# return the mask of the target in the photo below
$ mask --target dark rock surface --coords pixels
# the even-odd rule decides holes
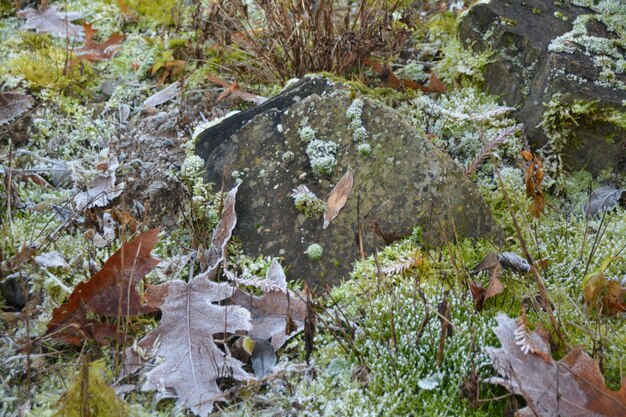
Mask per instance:
[[[243,181],[238,193],[236,208],[238,223],[235,234],[248,254],[281,256],[291,279],[301,278],[318,283],[336,283],[347,276],[353,261],[360,256],[356,236],[361,225],[365,251],[368,255],[377,246],[410,233],[415,225],[422,226],[425,243],[434,244],[455,240],[454,235],[469,237],[487,236],[499,238],[501,231],[493,219],[482,197],[452,160],[420,136],[392,109],[364,98],[360,118],[368,136],[354,139],[354,118],[345,113],[355,102],[349,91],[322,78],[308,78],[261,106],[229,118],[200,134],[196,152],[206,160],[207,178],[220,189],[223,179],[227,189],[235,182],[232,174],[240,174]],[[326,230],[322,229],[322,216],[307,217],[295,208],[292,191],[300,185],[305,185],[325,202],[333,187],[349,168],[354,172],[354,186],[346,205]],[[314,175],[300,130],[307,126],[314,130],[316,139],[337,143],[336,164],[331,174]],[[323,247],[324,253],[320,261],[312,260],[304,253],[310,245],[317,243]],[[359,151],[358,146],[367,143],[371,149],[370,153]]]
[[[476,50],[494,50],[493,61],[486,69],[485,84],[490,93],[497,95],[508,105],[518,106],[513,116],[526,124],[527,135],[533,145],[539,148],[549,142],[549,135],[540,124],[544,113],[549,110],[543,105],[554,99],[571,105],[576,100],[584,102],[597,102],[595,115],[573,115],[573,119],[565,120],[571,125],[563,152],[563,161],[566,167],[587,169],[595,174],[605,168],[626,172],[626,131],[613,123],[598,120],[598,112],[626,111],[623,101],[626,97],[626,76],[623,69],[616,68],[611,82],[607,82],[597,61],[599,54],[582,44],[598,40],[610,46],[612,57],[619,65],[619,55],[625,56],[626,51],[619,46],[624,42],[616,33],[608,30],[594,10],[578,7],[567,1],[556,2],[539,0],[493,0],[473,6],[461,20],[459,27],[461,39]],[[586,19],[584,35],[570,33],[577,18]],[[558,48],[554,40],[569,32],[572,40],[565,40]]]

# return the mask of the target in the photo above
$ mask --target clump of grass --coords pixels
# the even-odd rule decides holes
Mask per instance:
[[[361,64],[364,59],[373,56],[388,58],[397,54],[413,28],[412,18],[404,12],[405,1],[361,0],[355,3],[331,0],[313,1],[309,0],[267,1],[255,0],[251,2],[235,1],[215,3],[212,13],[205,19],[199,13],[195,25],[199,29],[198,39],[211,38],[227,49],[234,48],[244,51],[248,57],[248,62],[238,62],[231,65],[232,69],[238,71],[245,67],[259,78],[269,81],[278,81],[301,76],[311,72],[329,71],[338,74],[345,74]]]

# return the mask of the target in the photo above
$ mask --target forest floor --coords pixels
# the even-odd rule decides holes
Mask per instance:
[[[374,1],[301,2],[287,1],[263,11],[268,2],[202,2],[127,0],[68,0],[28,6],[21,1],[0,4],[0,146],[1,268],[0,416],[136,416],[209,415],[256,416],[509,416],[527,406],[531,413],[580,410],[611,416],[626,415],[626,387],[619,391],[626,363],[625,282],[626,213],[622,196],[623,175],[560,171],[529,145],[519,122],[508,116],[509,110],[481,89],[489,56],[464,49],[456,34],[457,20],[468,5],[461,1],[420,2],[420,8]],[[310,288],[300,279],[287,280],[278,258],[245,254],[233,233],[236,188],[215,194],[203,178],[203,162],[193,154],[196,135],[233,111],[244,110],[280,93],[290,81],[314,73],[345,83],[353,94],[379,101],[393,108],[424,137],[456,161],[480,191],[504,233],[503,243],[459,238],[434,249],[423,244],[419,227],[405,238],[353,262],[353,273],[333,288]],[[194,338],[194,350],[177,349],[186,336]],[[190,357],[191,369],[174,361]],[[503,131],[514,133],[494,142]]]

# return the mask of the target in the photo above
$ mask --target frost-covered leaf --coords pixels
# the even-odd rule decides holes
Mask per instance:
[[[180,82],[177,81],[165,88],[150,96],[143,102],[142,107],[156,107],[166,102],[171,100],[177,96],[180,92]]]
[[[621,198],[623,193],[626,193],[626,190],[617,189],[611,186],[605,186],[593,191],[589,199],[583,207],[583,212],[587,218],[591,218],[598,214],[612,209],[616,207]]]
[[[113,34],[102,43],[95,42],[93,38],[97,30],[93,29],[92,24],[88,23],[83,23],[83,27],[85,35],[84,45],[80,48],[76,49],[74,52],[78,60],[98,61],[110,59],[121,50],[122,43],[126,37],[125,35],[118,33]]]
[[[61,254],[54,252],[47,252],[40,255],[34,257],[35,262],[40,266],[44,268],[68,268],[69,266]]]
[[[252,327],[248,335],[254,339],[271,339],[271,344],[276,352],[286,341],[304,329],[304,322],[307,312],[307,305],[300,295],[293,292],[270,291],[260,297],[252,295],[240,289],[236,289],[230,300],[232,304],[241,306],[250,311],[252,319]]]
[[[146,311],[153,311],[142,306],[141,298],[136,289],[136,284],[160,262],[149,254],[158,240],[159,229],[152,229],[138,236],[130,242],[127,242],[105,262],[101,269],[88,280],[78,284],[70,296],[67,302],[53,311],[52,318],[48,324],[46,334],[70,344],[79,345],[84,338],[93,338],[102,344],[108,339],[115,336],[115,328],[88,318],[89,313],[110,317],[125,316],[133,316]]]
[[[512,270],[518,272],[526,273],[530,271],[530,264],[523,258],[516,254],[512,252],[503,252],[498,255],[499,262],[504,268]]]
[[[72,40],[83,37],[83,28],[70,22],[84,17],[78,13],[61,13],[56,6],[46,6],[36,10],[29,7],[18,12],[19,16],[26,19],[22,29],[33,29],[41,33],[48,33],[53,36],[63,38],[68,38]]]
[[[238,190],[238,185],[231,189],[224,200],[222,213],[218,224],[214,230],[211,243],[211,247],[205,252],[204,257],[208,265],[208,269],[212,269],[223,260],[226,247],[231,237],[237,222],[237,218],[235,209],[236,197]]]
[[[243,368],[243,363],[223,352],[215,343],[212,335],[220,333],[233,333],[250,330],[250,313],[242,307],[230,305],[223,306],[215,304],[232,296],[234,288],[228,283],[218,283],[211,281],[215,276],[220,264],[197,276],[189,283],[179,280],[166,284],[168,291],[165,301],[161,307],[162,318],[157,329],[147,336],[160,339],[156,354],[162,361],[153,369],[146,374],[146,382],[141,389],[163,391],[174,389],[178,395],[177,406],[188,408],[198,415],[205,416],[213,410],[213,403],[222,392],[217,383],[218,378],[229,377],[239,380],[246,380],[251,377]]]
[[[24,94],[8,92],[6,93],[0,93],[0,126],[1,126],[15,119],[23,114],[31,108],[32,108],[35,102],[32,96]]]
[[[240,278],[231,272],[227,270],[224,271],[228,279],[240,285],[247,286],[252,286],[260,289],[265,292],[276,291],[287,292],[287,286],[286,277],[283,268],[277,260],[273,260],[271,265],[266,274],[265,278],[254,276],[251,278]]]
[[[607,388],[597,362],[592,359],[580,348],[575,348],[559,361],[552,359],[548,343],[536,332],[529,332],[525,335],[543,355],[530,352],[526,353],[519,347],[519,323],[503,314],[499,314],[497,318],[498,326],[493,329],[501,344],[501,348],[488,347],[486,351],[500,376],[488,378],[488,382],[501,385],[513,393],[523,397],[528,406],[518,412],[518,416],[523,417],[535,416],[540,417],[622,417],[626,415],[626,379],[623,380],[620,391],[612,391]]]
[[[323,229],[327,228],[335,217],[339,214],[340,210],[345,206],[351,192],[353,184],[353,174],[351,170],[348,170],[333,189],[327,201],[326,210],[324,214],[324,220]]]
[[[443,376],[440,372],[436,372],[431,375],[425,378],[418,380],[418,385],[421,389],[431,391],[437,388],[440,384]]]
[[[254,345],[251,356],[251,360],[255,376],[259,379],[271,374],[272,369],[276,362],[276,357],[274,349],[268,341],[263,339],[254,339]]]
[[[95,176],[86,190],[79,193],[74,197],[74,203],[78,211],[94,207],[105,207],[113,200],[119,196],[125,190],[125,183],[116,184],[115,170],[118,165],[116,160],[104,165],[102,171]]]

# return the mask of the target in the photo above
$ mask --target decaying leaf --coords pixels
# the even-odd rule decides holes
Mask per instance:
[[[499,262],[504,268],[518,272],[526,273],[530,271],[530,264],[523,258],[516,254],[512,252],[503,252],[498,255]]]
[[[160,262],[149,254],[158,240],[159,229],[153,229],[143,233],[131,241],[126,243],[105,262],[101,269],[88,280],[77,285],[66,303],[55,309],[48,325],[46,334],[55,339],[74,345],[80,345],[83,339],[91,337],[102,344],[115,335],[115,328],[87,317],[91,314],[95,314],[108,317],[133,316],[144,312],[155,311],[142,305],[140,296],[136,289],[136,284]]]
[[[53,251],[54,252],[47,252],[40,255],[33,257],[36,263],[43,268],[68,268],[69,266],[61,254]]]
[[[178,96],[181,86],[180,82],[176,81],[165,88],[152,95],[145,100],[142,105],[143,108],[157,107],[158,106],[169,101]]]
[[[117,33],[112,34],[108,39],[101,43],[96,42],[93,38],[97,30],[93,29],[92,24],[88,23],[83,23],[83,27],[85,35],[84,45],[74,51],[78,61],[82,60],[95,61],[108,60],[112,58],[121,50],[122,43],[126,37],[125,35]]]
[[[533,201],[529,204],[529,210],[532,215],[538,219],[543,212],[545,203],[544,195],[541,184],[544,177],[543,166],[543,162],[534,154],[528,150],[523,150],[521,153],[523,157],[529,164],[525,172],[525,177],[526,193],[528,197],[532,197]]]
[[[427,85],[422,85],[412,80],[398,78],[392,70],[390,65],[384,65],[373,59],[365,59],[363,63],[368,66],[381,77],[381,86],[399,90],[403,90],[407,88],[416,90],[420,90],[427,93],[432,92],[445,92],[445,86],[435,75],[432,71],[428,70],[426,72],[429,76],[429,80]]]
[[[609,316],[626,311],[626,288],[623,288],[619,280],[615,279],[611,279],[604,274],[609,264],[609,263],[617,259],[616,257],[610,257],[601,264],[598,272],[586,276],[583,280],[582,284],[585,303],[590,310],[589,313],[594,315],[598,312]]]
[[[116,184],[116,179],[115,172],[118,164],[116,160],[112,160],[101,166],[101,172],[95,176],[86,190],[79,193],[74,197],[74,203],[78,211],[95,207],[105,207],[113,200],[119,196],[125,189],[125,183]]]
[[[240,289],[236,289],[229,301],[233,304],[246,308],[251,314],[252,326],[248,334],[251,338],[271,339],[271,343],[275,351],[279,350],[285,342],[304,329],[304,320],[307,314],[306,303],[299,294],[292,292],[270,291],[259,297],[250,294]]]
[[[495,273],[498,277],[503,269],[508,269],[517,272],[526,273],[530,271],[530,264],[523,258],[512,252],[505,252],[499,253],[495,252],[491,252],[476,266],[470,271],[470,274],[474,275],[487,270],[491,276]]]
[[[63,38],[68,38],[72,40],[83,37],[83,28],[70,22],[82,18],[84,14],[78,13],[63,13],[59,12],[57,7],[53,6],[45,6],[37,10],[29,7],[18,12],[18,16],[27,19],[23,26],[24,29],[33,29],[41,33],[48,33],[53,36]]]
[[[225,90],[216,100],[216,102],[219,102],[231,94],[244,100],[259,105],[267,101],[267,98],[262,96],[257,95],[244,91],[240,89],[237,83],[230,83],[214,75],[209,75],[207,78],[208,80],[225,88]]]
[[[184,408],[188,408],[198,415],[207,416],[213,409],[213,403],[222,392],[217,383],[218,378],[229,377],[239,380],[246,380],[251,377],[243,368],[243,363],[223,352],[216,344],[212,335],[219,333],[233,333],[250,330],[250,313],[243,307],[231,305],[221,306],[214,303],[228,299],[233,293],[233,288],[230,283],[219,283],[213,282],[219,267],[219,262],[215,267],[197,276],[189,283],[178,280],[166,284],[168,291],[165,301],[161,307],[162,318],[157,329],[146,337],[160,340],[155,354],[163,360],[157,366],[146,374],[146,382],[141,389],[163,391],[169,389],[175,390],[178,396],[177,405]]]
[[[324,215],[323,229],[327,228],[333,220],[338,215],[340,210],[344,207],[350,195],[353,185],[353,172],[349,169],[335,186],[332,191],[327,201],[326,209]]]
[[[214,229],[210,248],[205,252],[204,257],[208,269],[212,269],[217,265],[222,262],[227,244],[232,236],[232,233],[236,225],[237,219],[235,208],[236,197],[239,185],[231,189],[224,200],[223,207],[220,219],[215,229]]]
[[[556,416],[571,417],[623,417],[626,413],[626,377],[622,382],[621,391],[612,391],[607,388],[597,362],[593,360],[579,347],[573,349],[560,362],[552,359],[549,344],[536,332],[529,332],[523,337],[532,341],[534,348],[539,350],[534,353],[520,347],[519,323],[503,314],[499,314],[497,318],[498,326],[493,329],[501,344],[501,348],[488,347],[486,351],[500,376],[489,378],[488,382],[501,385],[513,393],[522,396],[528,406],[518,412],[518,417],[552,417]]]
[[[267,340],[261,339],[255,339],[253,350],[251,356],[251,360],[255,376],[259,379],[271,374],[272,368],[276,362],[276,355],[273,347]]]
[[[609,186],[605,186],[593,191],[583,208],[584,215],[589,219],[602,212],[610,210],[617,206],[620,200],[626,200],[626,190],[622,190]]]
[[[266,274],[265,278],[254,276],[251,278],[239,278],[233,273],[227,270],[224,271],[228,279],[236,283],[241,286],[252,286],[261,289],[263,292],[278,291],[286,293],[287,287],[286,277],[283,269],[277,260],[273,260],[271,265]]]
[[[35,102],[32,96],[25,94],[7,92],[5,93],[0,93],[0,126],[1,126],[19,117],[32,108]]]
[[[491,275],[491,277],[488,285],[486,289],[478,282],[474,281],[470,282],[470,291],[477,311],[481,311],[484,306],[484,303],[490,298],[504,291],[504,286],[497,276],[497,272]]]

